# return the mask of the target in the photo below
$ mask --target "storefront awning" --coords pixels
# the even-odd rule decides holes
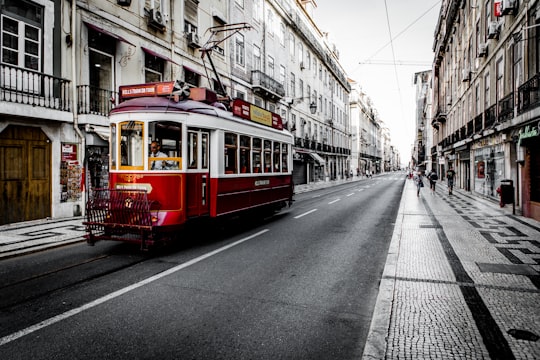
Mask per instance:
[[[316,162],[320,165],[323,166],[325,165],[325,160],[320,156],[316,153],[311,152],[309,153],[308,153],[313,159]]]
[[[111,37],[119,41],[121,41],[133,46],[135,45],[128,41],[124,38],[110,31],[104,29],[92,24],[85,21],[83,21],[84,23],[88,28],[93,30]]]
[[[110,136],[110,129],[109,127],[93,125],[89,125],[87,129],[87,132],[91,133],[95,133],[98,137],[105,141],[108,141]]]
[[[144,52],[149,55],[154,56],[156,57],[172,63],[176,65],[180,65],[168,57],[160,54],[154,51],[144,47],[141,47]]]
[[[183,68],[186,70],[199,75],[203,77],[207,77],[204,74],[192,68],[185,65],[183,65]]]

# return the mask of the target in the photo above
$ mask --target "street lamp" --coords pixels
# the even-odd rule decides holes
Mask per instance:
[[[293,105],[294,101],[296,100],[300,101],[306,99],[311,99],[311,97],[307,96],[309,97],[293,98],[287,99],[286,101],[289,105],[289,107]],[[311,101],[309,105],[310,112],[311,114],[315,114],[317,110],[317,105],[315,101]]]

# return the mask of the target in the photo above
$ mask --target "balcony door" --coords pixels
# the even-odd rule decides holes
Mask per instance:
[[[88,98],[91,113],[108,113],[111,96],[114,91],[114,56],[95,49],[90,49],[89,54],[89,83],[90,87],[89,92],[90,97]]]

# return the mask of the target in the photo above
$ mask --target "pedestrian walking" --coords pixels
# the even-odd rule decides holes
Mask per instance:
[[[422,171],[419,171],[415,174],[414,179],[415,183],[417,187],[417,197],[419,197],[420,191],[421,188],[424,187]]]
[[[456,174],[451,165],[450,167],[446,174],[448,186],[448,191],[449,195],[452,195],[454,183],[455,175]]]
[[[429,178],[430,185],[430,189],[432,194],[434,194],[436,189],[436,181],[438,180],[438,176],[436,172],[432,169],[427,176],[428,180]]]

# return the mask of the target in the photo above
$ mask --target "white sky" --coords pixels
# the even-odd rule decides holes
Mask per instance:
[[[402,163],[408,163],[415,134],[415,90],[413,82],[414,73],[429,70],[434,57],[432,49],[435,29],[440,9],[441,0],[316,0],[317,7],[312,15],[321,31],[329,33],[329,40],[336,45],[340,53],[340,62],[349,77],[359,83],[372,102],[379,115],[391,132],[392,144],[399,149]],[[374,64],[359,64],[370,60]],[[393,66],[394,58],[396,63],[401,65]]]

